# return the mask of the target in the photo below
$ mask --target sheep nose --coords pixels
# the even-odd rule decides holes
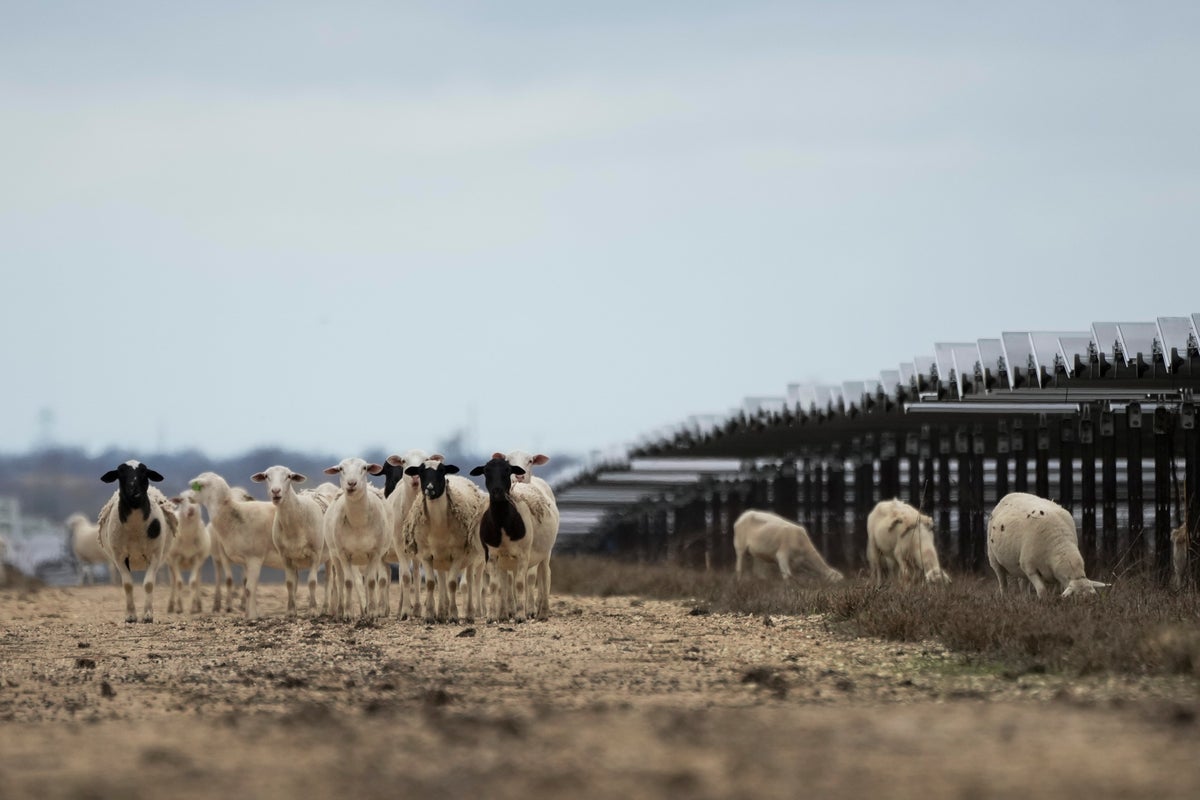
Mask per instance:
[[[356,488],[358,484],[357,480],[347,480],[347,488],[352,489]]]

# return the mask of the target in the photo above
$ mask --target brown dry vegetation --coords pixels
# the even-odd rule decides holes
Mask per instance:
[[[590,559],[557,559],[551,620],[519,625],[430,625],[393,619],[355,623],[283,615],[283,587],[261,586],[264,618],[251,623],[231,614],[169,615],[159,612],[155,624],[125,624],[119,587],[52,588],[26,583],[0,591],[0,797],[83,798],[355,796],[660,798],[795,797],[1022,797],[1070,794],[1104,797],[1200,797],[1200,681],[1195,677],[1196,600],[1128,583],[1085,603],[995,596],[992,582],[961,577],[948,589],[872,589],[856,579],[832,588],[762,579],[735,583],[730,576]]]

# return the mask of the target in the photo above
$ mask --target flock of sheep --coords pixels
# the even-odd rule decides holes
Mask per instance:
[[[1075,523],[1070,513],[1055,502],[1031,494],[1016,492],[1004,496],[993,509],[987,529],[987,557],[1003,594],[1010,579],[1027,582],[1040,597],[1045,594],[1048,583],[1057,583],[1064,596],[1095,594],[1095,589],[1108,585],[1086,578]],[[896,573],[901,582],[949,583],[951,578],[940,566],[933,535],[933,519],[905,502],[896,499],[878,502],[867,518],[867,558],[873,582],[881,586],[885,573]],[[768,511],[745,510],[734,523],[735,573],[742,576],[746,556],[777,564],[785,579],[801,568],[829,582],[843,580],[842,573],[830,567],[813,545],[804,527]],[[1186,539],[1176,535],[1173,556],[1176,585],[1182,580],[1186,550]]]
[[[232,564],[244,567],[243,605],[246,618],[257,618],[257,587],[263,566],[285,571],[288,615],[297,613],[296,593],[300,571],[307,571],[309,611],[347,618],[354,615],[375,617],[389,614],[391,565],[396,565],[400,576],[397,612],[402,619],[422,615],[418,578],[425,577],[425,621],[459,621],[459,591],[465,592],[465,619],[486,614],[487,620],[546,618],[549,612],[550,560],[560,522],[553,489],[530,471],[549,457],[518,451],[497,454],[470,472],[484,477],[486,491],[480,489],[440,455],[411,450],[377,465],[351,457],[323,471],[340,480],[297,492],[295,486],[308,479],[284,466],[272,466],[250,478],[266,485],[269,501],[259,501],[211,471],[193,477],[179,495],[169,498],[151,484],[164,476],[133,459],[102,475],[101,481],[118,484],[93,525],[80,514],[69,519],[75,552],[81,561],[106,563],[120,576],[126,598],[126,622],[137,622],[131,572],[145,570],[143,621],[152,622],[155,575],[166,565],[173,575],[167,611],[200,611],[199,569],[211,555],[217,574],[213,611],[222,608],[221,585],[225,584],[225,610],[232,610]],[[324,604],[317,608],[317,572],[324,566],[326,579]],[[383,490],[369,483],[369,475],[385,475]],[[188,572],[190,603],[184,603],[183,572]],[[530,571],[536,573],[536,606],[531,599]],[[208,524],[201,518],[200,507],[208,511]]]

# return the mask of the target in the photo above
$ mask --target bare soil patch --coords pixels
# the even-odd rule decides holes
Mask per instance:
[[[716,614],[687,601],[555,596],[548,623],[431,625],[388,618],[368,624],[285,616],[282,586],[261,586],[264,619],[251,623],[231,614],[168,615],[159,610],[154,624],[126,624],[118,586],[0,590],[0,797],[160,797],[168,780],[172,796],[404,796],[522,798],[546,796],[645,798],[794,797],[812,792],[830,796],[951,797],[1056,795],[1200,797],[1200,683],[1193,676],[1149,677],[1018,672],[973,664],[933,642],[897,643],[849,636],[823,616]]]

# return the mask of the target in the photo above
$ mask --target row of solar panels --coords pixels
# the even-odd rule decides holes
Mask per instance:
[[[1183,363],[1200,352],[1200,312],[1188,316],[1160,317],[1153,322],[1095,322],[1088,331],[1045,332],[1004,332],[999,337],[961,343],[935,343],[933,356],[922,356],[880,373],[879,378],[824,385],[789,383],[786,395],[748,397],[727,415],[711,414],[691,415],[682,422],[653,430],[640,437],[629,449],[622,446],[596,451],[574,468],[553,477],[555,486],[569,487],[588,475],[629,468],[631,453],[656,443],[671,440],[683,432],[704,437],[736,417],[753,418],[793,411],[811,414],[841,409],[847,412],[863,407],[868,399],[881,393],[895,397],[902,389],[915,399],[923,387],[932,388],[931,397],[938,397],[936,387],[949,387],[955,397],[980,396],[1002,399],[1018,391],[1025,395],[1035,393],[1063,369],[1070,378],[1079,367],[1103,359],[1110,364],[1127,366],[1162,355],[1165,370],[1173,372],[1181,361],[1171,357],[1172,351]]]

